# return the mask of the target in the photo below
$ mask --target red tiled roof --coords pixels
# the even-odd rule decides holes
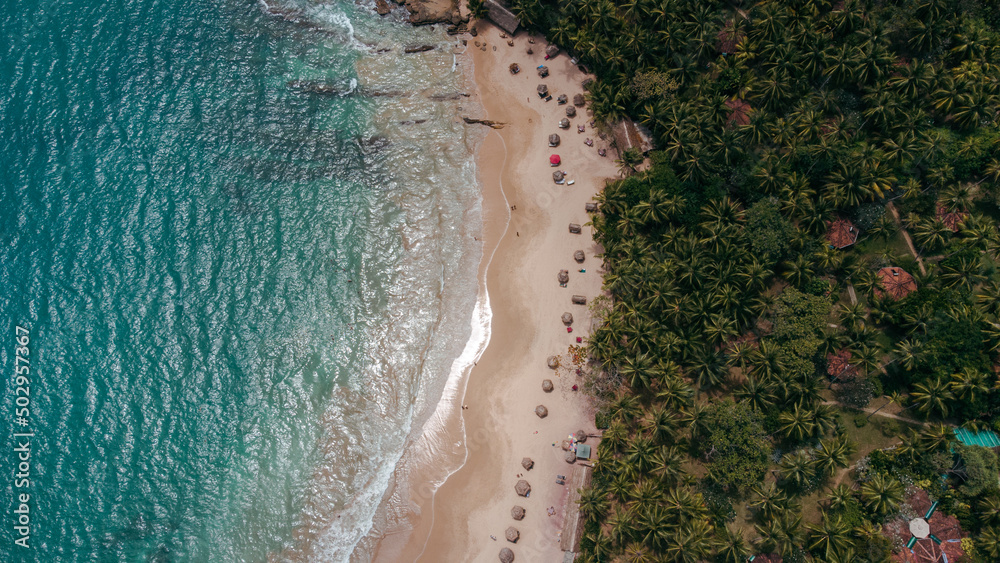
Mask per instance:
[[[740,126],[749,124],[750,120],[750,113],[754,110],[748,103],[741,99],[735,98],[725,102],[726,107],[731,111],[727,119],[727,126]]]
[[[835,248],[842,249],[852,245],[856,242],[860,231],[848,220],[841,218],[829,223],[826,235],[826,240]]]
[[[892,266],[880,269],[877,274],[879,286],[875,288],[876,295],[880,296],[887,295],[894,299],[902,299],[917,288],[916,283],[912,276],[900,268]]]
[[[852,354],[849,349],[845,348],[837,352],[833,353],[827,355],[827,361],[828,365],[827,372],[830,377],[845,379],[850,379],[856,375],[856,367],[850,364]]]
[[[950,211],[944,206],[939,204],[936,209],[936,216],[953,232],[958,232],[960,228],[960,224],[969,216],[968,212],[959,210]]]

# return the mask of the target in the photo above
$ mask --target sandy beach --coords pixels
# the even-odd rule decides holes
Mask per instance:
[[[450,426],[459,438],[464,421],[468,459],[433,495],[420,485],[420,471],[409,475],[411,531],[389,535],[378,546],[375,561],[496,561],[501,548],[510,547],[518,561],[562,561],[560,541],[573,481],[584,467],[565,463],[561,441],[580,429],[594,433],[593,416],[581,391],[571,389],[583,381],[576,373],[568,349],[590,333],[589,307],[570,303],[574,293],[593,299],[601,291],[601,269],[585,206],[617,172],[612,149],[602,159],[597,148],[608,146],[591,127],[585,107],[579,109],[568,130],[557,127],[586,76],[563,53],[545,62],[545,40],[519,31],[511,46],[498,28],[486,22],[477,23],[478,37],[467,37],[484,116],[471,115],[505,124],[487,134],[476,161],[485,200],[484,257],[479,278],[486,284],[493,313],[490,342],[468,379],[462,408]],[[529,498],[517,496],[514,485],[522,478],[532,485]],[[551,177],[554,170],[563,170],[573,185],[556,185]],[[539,82],[547,85],[554,98],[547,103],[535,93]],[[516,544],[505,541],[504,532],[512,524],[521,534]],[[524,506],[527,515],[519,523],[511,517],[512,506]],[[562,364],[556,371],[547,368],[546,358],[559,355]],[[557,132],[563,140],[558,148],[548,147],[548,136]],[[560,270],[569,270],[569,282],[562,288],[556,277]],[[560,319],[565,311],[574,315],[571,333]],[[540,80],[535,67],[545,63],[551,75]],[[551,154],[559,154],[563,164],[553,169],[548,161]],[[545,378],[553,381],[555,390],[546,394],[541,387]],[[547,406],[548,416],[543,419],[534,414],[537,405]],[[583,224],[582,234],[570,234],[569,223]],[[525,456],[536,462],[529,472],[520,465]],[[576,263],[573,255],[576,250],[585,251],[585,263]],[[522,72],[513,76],[507,67],[518,62]],[[556,97],[566,93],[570,104],[558,105]],[[567,485],[557,484],[557,475],[567,476]],[[586,132],[578,132],[577,125],[586,125]]]

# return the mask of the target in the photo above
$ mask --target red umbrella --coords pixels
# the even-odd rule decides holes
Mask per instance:
[[[558,165],[562,162],[559,155],[551,155],[550,158],[550,164],[554,166]]]

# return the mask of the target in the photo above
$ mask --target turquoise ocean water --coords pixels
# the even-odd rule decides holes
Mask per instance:
[[[0,25],[0,358],[3,371],[0,429],[11,434],[0,454],[0,561],[364,561],[368,554],[354,549],[379,518],[379,506],[408,437],[430,415],[473,331],[481,217],[472,155],[477,141],[456,118],[468,112],[468,80],[453,54],[457,42],[440,28],[411,28],[397,16],[381,20],[366,3],[229,0],[3,0]],[[29,358],[30,415],[19,425],[15,373],[19,353]],[[18,494],[30,494],[29,548],[16,546]],[[18,485],[17,432],[30,432],[29,485]],[[406,44],[434,44],[429,53],[403,55]],[[29,345],[18,353],[18,326],[28,329]]]

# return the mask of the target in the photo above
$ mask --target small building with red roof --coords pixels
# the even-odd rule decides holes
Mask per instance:
[[[840,249],[846,248],[855,244],[858,238],[859,231],[852,222],[846,219],[840,218],[829,223],[825,239],[833,248]]]
[[[916,282],[912,276],[904,270],[897,267],[891,266],[880,269],[877,274],[878,281],[878,285],[875,289],[875,294],[880,297],[885,296],[898,300],[905,297],[917,289]]]
[[[969,216],[968,212],[957,209],[950,210],[946,207],[944,205],[938,204],[936,208],[936,217],[942,221],[952,232],[959,232],[961,223]]]
[[[725,102],[725,106],[729,109],[730,112],[726,122],[727,127],[742,126],[750,123],[750,114],[753,110],[750,104],[739,98],[733,98]]]
[[[964,534],[957,519],[937,510],[938,502],[932,502],[926,491],[919,489],[906,501],[915,513],[922,515],[908,520],[901,518],[886,523],[883,528],[884,534],[898,545],[905,545],[902,549],[892,554],[892,561],[899,563],[954,563],[964,556],[961,540]]]
[[[827,355],[827,373],[831,378],[843,380],[850,379],[857,375],[856,367],[849,362],[852,358],[852,353],[848,348],[844,348],[836,352]]]

